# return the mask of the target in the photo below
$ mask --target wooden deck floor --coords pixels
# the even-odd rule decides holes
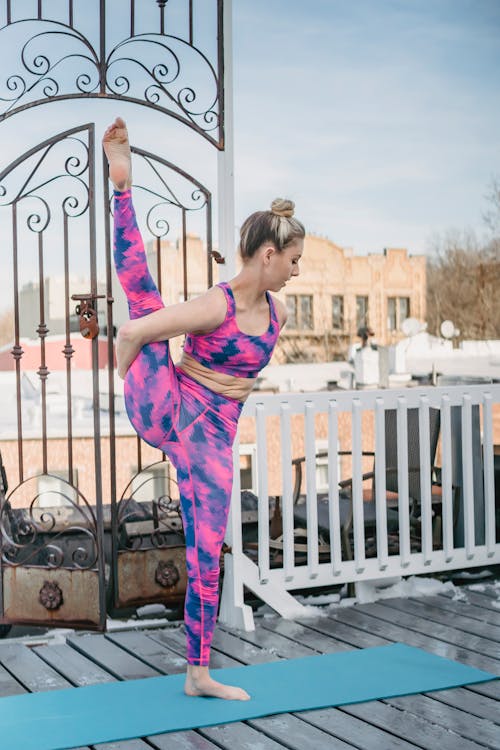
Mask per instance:
[[[354,747],[363,750],[411,750],[418,747],[433,750],[478,750],[482,748],[500,748],[500,681],[494,681],[473,686],[327,709],[280,715],[221,726],[94,746],[102,750],[205,750],[225,749],[230,750],[347,750]],[[500,675],[500,624],[499,589],[486,583],[482,592],[462,586],[466,601],[453,600],[451,594],[405,599],[385,599],[375,603],[330,609],[328,616],[294,622],[275,617],[256,617],[257,630],[252,633],[241,633],[218,626],[214,640],[213,666],[232,666],[358,648],[399,641]],[[62,643],[33,644],[6,640],[0,642],[0,695],[56,689],[117,680],[126,680],[185,671],[184,636],[181,624],[162,628],[146,628],[100,634],[72,634]]]

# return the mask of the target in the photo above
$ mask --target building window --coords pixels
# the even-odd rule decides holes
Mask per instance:
[[[341,295],[334,295],[332,298],[332,328],[335,330],[344,330],[344,297]]]
[[[399,319],[399,325],[401,325],[404,320],[410,316],[410,299],[407,297],[398,297]]]
[[[300,314],[299,318],[300,326],[303,329],[313,330],[313,300],[312,295],[302,295],[299,297],[300,301]]]
[[[358,329],[361,327],[368,325],[368,296],[356,296],[356,328]]]
[[[410,299],[407,297],[389,297],[387,300],[387,329],[390,331],[395,331],[400,330],[402,322],[410,316]]]
[[[287,322],[288,327],[292,329],[297,329],[297,296],[293,295],[286,295],[286,303],[288,315]]]
[[[287,324],[290,329],[305,330],[311,330],[314,328],[313,321],[313,299],[312,295],[287,295],[286,300],[288,315],[288,319]]]

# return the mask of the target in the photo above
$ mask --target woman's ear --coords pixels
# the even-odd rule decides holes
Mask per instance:
[[[271,244],[264,246],[264,260],[265,264],[269,264],[270,261],[272,257],[276,252],[276,248]]]

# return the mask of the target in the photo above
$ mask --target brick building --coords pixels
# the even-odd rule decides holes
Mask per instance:
[[[342,248],[325,238],[308,235],[305,240],[305,247],[300,276],[292,281],[286,290],[276,295],[286,303],[289,313],[288,323],[280,339],[274,358],[274,363],[301,361],[331,361],[335,359],[345,359],[350,344],[357,341],[357,331],[360,326],[369,324],[374,331],[376,340],[381,345],[393,344],[401,338],[400,326],[403,320],[411,316],[425,322],[426,310],[426,275],[425,256],[410,256],[405,248],[387,248],[384,253],[355,256],[351,250]],[[161,285],[163,298],[167,304],[183,299],[183,268],[181,247],[172,243],[161,242]],[[188,272],[190,296],[195,296],[206,288],[206,253],[201,240],[190,234],[187,240]],[[156,253],[150,246],[149,260],[151,268],[157,268]],[[218,280],[215,266],[214,283]],[[178,352],[182,342],[177,342]]]

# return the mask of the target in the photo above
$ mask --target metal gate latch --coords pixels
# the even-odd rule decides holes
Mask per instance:
[[[102,298],[106,295],[83,295],[76,294],[71,297],[74,300],[81,300],[75,309],[76,314],[80,316],[80,332],[83,337],[89,339],[93,339],[97,337],[99,333],[99,329],[97,313],[93,306],[93,301],[98,298]]]

